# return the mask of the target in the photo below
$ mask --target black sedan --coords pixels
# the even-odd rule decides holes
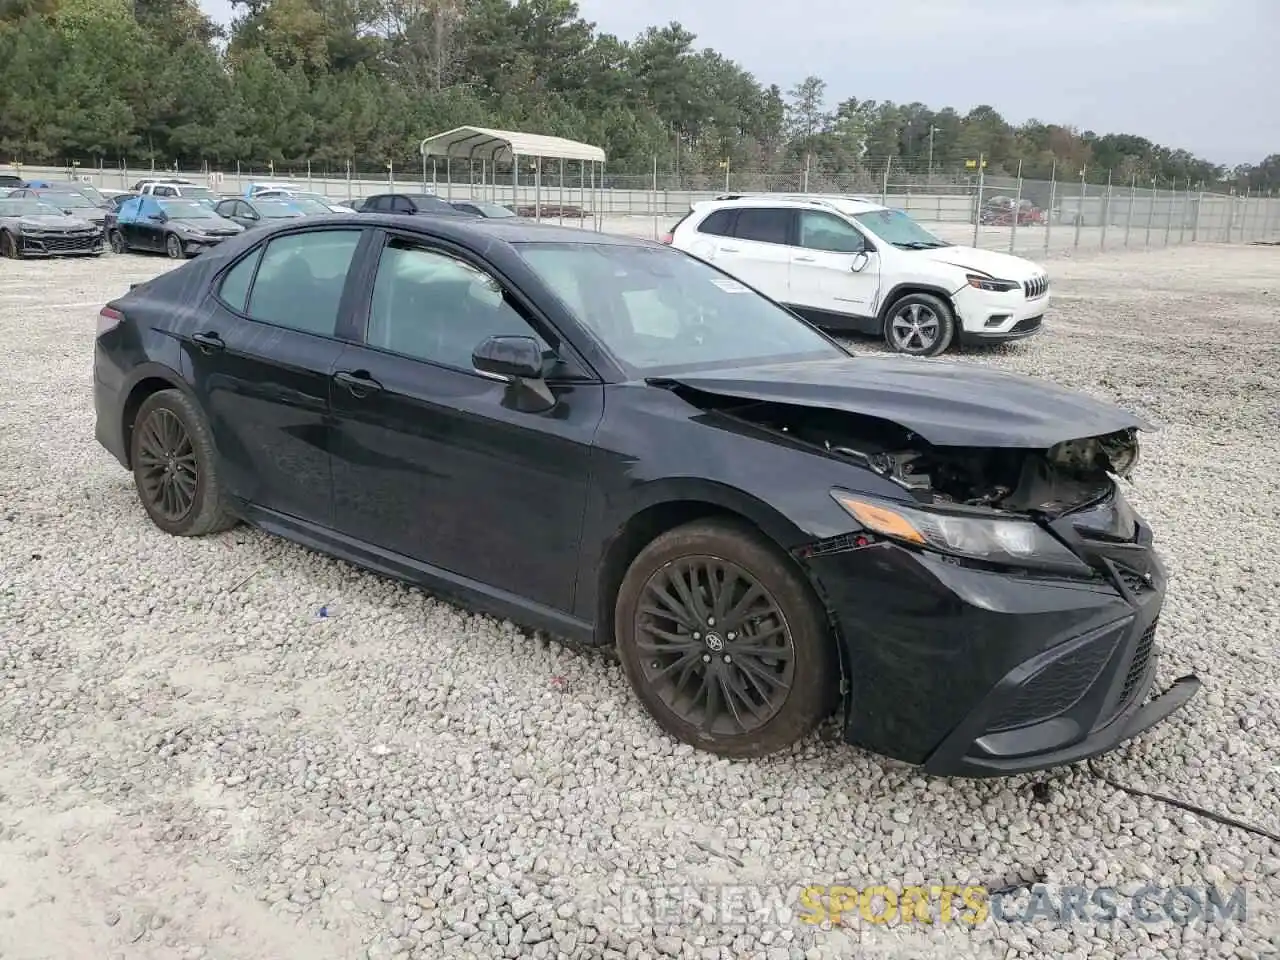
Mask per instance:
[[[518,215],[508,207],[498,204],[479,200],[470,199],[466,200],[451,201],[451,205],[457,210],[469,215],[491,219],[504,219],[513,218]]]
[[[265,200],[240,198],[228,198],[218,202],[214,208],[218,215],[231,221],[246,229],[252,229],[277,224],[282,221],[301,218],[306,215],[302,209],[290,202],[274,199]]]
[[[157,527],[180,537],[216,533],[241,521],[573,642],[616,646],[630,682],[655,721],[681,741],[726,756],[760,756],[790,745],[841,706],[846,740],[946,775],[988,776],[1065,764],[1109,750],[1181,708],[1200,686],[1193,676],[1147,703],[1157,661],[1154,639],[1167,582],[1149,531],[1114,480],[1134,467],[1141,419],[1065,388],[980,367],[885,356],[856,358],[805,322],[716,268],[658,243],[514,221],[356,214],[303,220],[248,233],[113,300],[102,310],[95,353],[96,438],[133,476],[142,505]]]
[[[164,252],[170,259],[184,259],[198,255],[244,231],[242,227],[217,215],[207,204],[198,201],[140,195],[122,202],[118,209],[108,214],[106,231],[109,244],[115,254],[136,251]]]
[[[477,215],[459,210],[455,206],[433,194],[419,193],[388,193],[371,196],[363,200],[357,211],[363,213],[392,213],[408,215],[425,215],[463,217]]]

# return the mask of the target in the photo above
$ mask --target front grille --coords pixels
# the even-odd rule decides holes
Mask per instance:
[[[1114,648],[1110,643],[1096,641],[1051,662],[1026,681],[1012,700],[993,719],[987,726],[988,732],[999,732],[1048,720],[1066,711],[1082,698],[1101,672]]]
[[[1021,320],[1012,327],[1010,332],[1015,333],[1021,333],[1034,331],[1040,327],[1043,321],[1043,315],[1038,315]]]
[[[90,252],[101,245],[101,235],[95,231],[78,231],[74,233],[59,234],[27,235],[23,236],[24,248],[27,252],[61,253],[78,252]]]
[[[1143,677],[1149,664],[1154,646],[1154,640],[1158,622],[1158,618],[1145,631],[1139,641],[1125,678],[1118,706],[1117,713],[1129,704],[1135,692],[1137,686]]]
[[[1049,282],[1047,276],[1040,276],[1023,283],[1024,292],[1027,299],[1036,299],[1043,296],[1048,292]]]

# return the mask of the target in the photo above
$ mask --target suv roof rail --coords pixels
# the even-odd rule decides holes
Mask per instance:
[[[741,193],[726,193],[715,196],[714,201],[722,201],[753,198],[781,200],[803,202],[830,207],[833,200],[844,200],[879,205],[877,201],[865,197],[849,195],[825,195],[782,193],[775,192],[745,192]]]

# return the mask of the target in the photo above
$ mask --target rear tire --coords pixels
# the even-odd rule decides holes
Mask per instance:
[[[784,749],[806,736],[834,711],[839,699],[839,659],[825,613],[808,584],[778,549],[746,524],[707,520],[690,523],[661,535],[640,552],[625,575],[615,603],[615,631],[620,659],[633,690],[659,727],[680,741],[723,757],[761,757]]]
[[[130,431],[130,451],[136,490],[147,514],[158,527],[171,535],[193,537],[219,532],[235,526],[239,521],[226,506],[219,480],[217,457],[204,416],[193,402],[179,390],[169,389],[152,394],[142,403]]]
[[[883,331],[885,343],[896,352],[912,356],[933,357],[945,352],[950,346],[954,337],[956,324],[954,313],[948,303],[935,295],[924,293],[909,293],[894,302],[886,313]]]

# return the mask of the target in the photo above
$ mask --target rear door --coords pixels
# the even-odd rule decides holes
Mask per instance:
[[[737,208],[733,226],[733,236],[718,239],[711,262],[779,302],[788,302],[792,245],[795,241],[796,213],[794,209],[761,205]]]
[[[332,517],[332,481],[329,448],[329,400],[331,372],[345,345],[336,338],[338,317],[354,305],[348,274],[364,231],[352,227],[290,232],[257,246],[227,269],[217,281],[206,305],[207,321],[184,337],[184,370],[208,416],[225,481],[231,494],[254,504],[303,521],[329,527]]]

